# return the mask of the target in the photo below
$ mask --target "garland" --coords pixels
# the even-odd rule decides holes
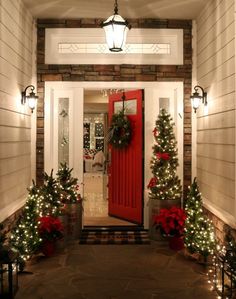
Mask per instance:
[[[111,121],[111,124],[109,130],[109,136],[110,134],[109,142],[113,147],[118,148],[120,149],[128,146],[131,140],[131,124],[129,119],[125,114],[124,116],[124,111],[120,111],[119,113],[113,114]]]

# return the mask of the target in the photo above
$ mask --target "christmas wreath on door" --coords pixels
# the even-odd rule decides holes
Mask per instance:
[[[119,149],[127,147],[130,143],[132,134],[131,133],[131,123],[129,119],[124,113],[124,109],[119,112],[114,114],[113,113],[109,130],[109,136],[110,134],[109,142],[112,146]]]

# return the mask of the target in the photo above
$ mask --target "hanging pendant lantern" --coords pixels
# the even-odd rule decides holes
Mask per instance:
[[[117,0],[115,0],[114,9],[114,15],[110,16],[107,20],[102,23],[102,27],[103,27],[105,31],[107,44],[109,48],[110,51],[114,52],[118,52],[122,51],[126,41],[126,38],[128,30],[132,28],[131,27],[128,23],[128,22],[123,19],[118,13],[118,7]]]

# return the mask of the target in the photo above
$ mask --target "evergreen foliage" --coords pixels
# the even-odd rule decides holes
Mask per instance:
[[[63,203],[76,203],[80,199],[80,195],[78,193],[79,189],[78,180],[77,178],[73,178],[71,174],[73,170],[74,169],[69,169],[69,168],[66,163],[61,163],[58,171],[57,174],[60,191],[60,201]]]
[[[60,187],[57,181],[53,176],[53,169],[50,174],[49,176],[45,171],[44,176],[44,183],[42,187],[41,188],[41,193],[43,197],[43,201],[44,203],[42,213],[45,217],[47,215],[58,216],[61,207],[60,194]]]
[[[153,176],[148,185],[149,190],[150,188],[149,197],[150,199],[170,200],[181,199],[182,190],[180,180],[176,174],[178,164],[177,149],[176,147],[177,143],[175,137],[173,128],[174,124],[170,115],[165,109],[161,109],[160,113],[156,122],[156,125],[153,131],[155,142],[153,149],[153,156],[151,160],[151,167]]]
[[[210,220],[203,214],[201,193],[199,191],[199,187],[198,187],[196,178],[195,178],[189,190],[185,207],[187,218],[185,222],[185,244],[188,249],[191,253],[199,253],[205,258],[210,255],[214,253],[216,243],[214,235],[214,229],[212,224]]]
[[[33,184],[29,190],[28,198],[27,198],[24,210],[23,210],[22,214],[18,220],[15,227],[11,233],[10,243],[13,248],[19,252],[20,263],[22,264],[38,249],[40,245],[42,240],[40,238],[38,234],[38,219],[42,212],[43,202],[43,198],[40,193],[40,190],[36,186],[33,180]]]

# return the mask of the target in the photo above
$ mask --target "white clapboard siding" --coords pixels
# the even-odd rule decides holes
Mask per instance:
[[[233,128],[235,123],[235,111],[233,110],[225,112],[211,115],[203,116],[198,118],[197,127],[198,130],[212,129],[229,128]]]
[[[228,128],[224,129],[220,129],[210,130],[198,131],[197,137],[197,141],[198,143],[202,143],[228,145],[235,145],[235,132],[234,128]]]
[[[198,55],[198,64],[200,65],[202,64],[211,58],[212,52],[213,52],[217,53],[229,43],[232,41],[232,32],[234,32],[234,22],[232,22],[218,37],[206,46]]]
[[[227,162],[214,159],[211,156],[206,158],[207,157],[199,157],[198,155],[197,164],[197,168],[203,171],[209,172],[225,178],[230,178],[228,179],[234,180],[235,174],[235,164],[232,162]]]
[[[234,15],[233,8],[234,10],[234,5],[233,5],[230,7],[232,10],[227,11],[221,18],[217,20],[213,20],[215,23],[198,42],[198,54],[203,51],[204,48],[205,50],[206,45],[213,42],[221,33],[225,31],[226,28],[234,22]]]
[[[2,11],[3,9],[2,18],[2,23],[7,24],[7,25],[11,31],[12,32],[19,38],[24,36],[25,35],[28,39],[32,41],[32,31],[31,33],[32,27],[31,29],[32,23],[32,17],[27,13],[27,9],[20,5],[16,5],[18,1],[12,0],[3,0],[1,1]]]
[[[1,159],[3,159],[19,157],[27,155],[29,159],[31,152],[31,146],[30,141],[22,142],[17,141],[19,142],[10,142],[8,143],[4,142],[0,142],[0,157],[0,161],[2,161]]]
[[[13,79],[20,84],[23,85],[29,80],[31,79],[31,74],[27,73],[23,73],[23,71],[20,67],[16,67],[4,59],[0,57],[0,73],[6,77],[7,78],[12,80]]]
[[[1,0],[0,3],[0,97],[0,193],[0,222],[7,218],[23,204],[27,194],[27,189],[31,183],[31,114],[29,108],[25,105],[21,105],[21,93],[24,88],[32,83],[32,57],[35,50],[33,47],[33,19],[21,0]]]
[[[231,58],[234,57],[234,50],[235,46],[234,43],[234,39],[232,38],[229,43],[226,44],[222,49],[217,52],[213,52],[209,59],[205,61],[201,64],[198,64],[197,71],[200,78],[210,71],[215,71],[216,69],[216,67],[218,67]]]
[[[219,82],[221,81],[227,76],[233,75],[235,71],[235,67],[234,64],[235,60],[234,57],[231,57],[230,59],[226,61],[222,64],[217,67],[216,65],[214,70],[208,70],[208,73],[201,77],[201,80],[204,80],[206,86],[210,86],[212,82],[217,81],[215,82]]]
[[[29,128],[31,127],[31,120],[30,115],[20,113],[16,113],[13,111],[8,111],[0,108],[0,126],[9,126],[22,128],[20,127]]]
[[[234,216],[234,207],[233,198],[231,197],[229,197],[223,194],[214,188],[214,186],[209,185],[207,181],[205,182],[198,180],[198,182],[202,195],[207,201],[210,206],[211,202],[214,206],[216,202],[218,207],[224,211]]]
[[[0,168],[0,176],[4,176],[8,174],[13,173],[22,169],[28,168],[31,167],[30,159],[28,154],[27,154],[23,156],[12,157],[5,159],[1,159]]]
[[[12,111],[20,113],[25,114],[31,115],[29,108],[28,109],[27,105],[22,105],[21,102],[21,94],[20,89],[18,89],[16,90],[8,92],[11,93],[9,94],[6,92],[0,90],[0,96],[1,100],[0,103],[0,107],[3,109]],[[13,96],[12,94],[13,92],[14,94]]]
[[[211,0],[205,7],[197,19],[197,83],[207,90],[208,104],[206,107],[202,106],[197,113],[197,176],[203,196],[209,206],[218,207],[221,214],[225,212],[222,218],[227,219],[227,212],[236,218],[235,203],[235,31],[234,0]]]
[[[233,145],[210,144],[202,143],[198,143],[198,154],[197,159],[206,158],[217,160],[220,160],[215,162],[217,163],[215,164],[222,162],[228,162],[235,163],[235,146]]]
[[[32,60],[30,63],[30,60],[27,61],[24,59],[19,55],[10,47],[4,42],[5,41],[0,40],[0,56],[10,63],[11,65],[15,66],[19,69],[21,68],[23,72],[23,73],[27,73],[31,74],[32,72]]]
[[[205,7],[199,15],[197,19],[198,21],[198,29],[200,32],[198,38],[199,39],[201,39],[206,33],[225,13],[225,12],[229,10],[234,3],[234,0],[226,0],[228,1],[220,0],[214,0],[216,1],[211,1],[207,3]],[[218,13],[215,11],[218,10]],[[202,27],[204,27],[203,31]]]
[[[202,169],[197,169],[199,178],[199,180],[205,182],[210,186],[219,192],[229,197],[234,198],[235,190],[235,185],[234,180],[228,179],[225,178],[209,172],[201,170]]]
[[[30,128],[26,128],[20,127],[21,128],[13,127],[0,126],[0,138],[1,142],[7,142],[26,141],[30,141],[31,139],[31,133]]]
[[[213,98],[208,96],[208,102],[207,106],[205,106],[201,105],[198,110],[198,117],[206,115],[206,110],[208,115],[209,115],[217,113],[221,113],[223,111],[229,111],[234,110],[235,106],[235,92],[233,92],[226,95],[221,96],[223,97]]]
[[[18,184],[22,184],[22,183],[27,186],[28,186],[30,177],[30,168],[24,168],[4,176],[0,176],[0,190],[3,192],[8,190],[12,188]],[[16,180],[16,175],[18,179]]]

